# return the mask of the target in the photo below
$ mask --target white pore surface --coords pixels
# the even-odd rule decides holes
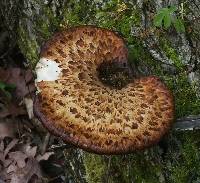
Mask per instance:
[[[37,77],[38,78],[34,81],[37,83],[37,82],[46,81],[54,81],[58,79],[62,69],[60,68],[58,63],[57,63],[53,60],[45,58],[41,58],[37,64],[35,69]]]

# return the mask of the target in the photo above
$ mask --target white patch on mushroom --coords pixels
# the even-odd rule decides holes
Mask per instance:
[[[58,79],[59,79],[59,74],[60,74],[62,69],[60,68],[58,63],[53,60],[52,60],[45,58],[41,58],[37,64],[35,69],[37,77],[36,82],[45,81],[54,81]]]
[[[40,91],[38,87],[37,88],[37,83],[43,81],[54,81],[58,79],[62,69],[60,68],[58,63],[53,60],[45,58],[41,58],[37,64],[35,69],[37,77],[35,81],[35,82],[38,92]]]

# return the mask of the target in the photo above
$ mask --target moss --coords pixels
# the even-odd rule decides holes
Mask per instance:
[[[175,97],[175,102],[176,116],[177,118],[190,115],[196,115],[200,113],[200,97],[199,99],[196,93],[196,89],[195,86],[190,83],[189,83],[187,75],[185,72],[182,72],[177,75],[173,76],[165,76],[165,80],[170,89],[172,90]]]
[[[41,42],[48,39],[52,34],[52,32],[50,28],[49,22],[48,21],[44,21],[42,17],[38,17],[37,21],[35,23],[35,27],[37,27],[38,31],[37,30],[38,38],[38,42]]]
[[[159,148],[158,147],[154,147],[145,151],[136,152],[132,154],[123,156],[113,156],[112,159],[110,171],[112,171],[116,173],[114,174],[113,172],[113,182],[121,182],[128,183],[132,181],[138,183],[142,182],[147,183],[151,183],[158,182],[161,176],[162,176],[162,171],[161,173],[162,167],[161,160],[159,156],[161,152]]]
[[[65,7],[63,14],[63,18],[61,22],[61,24],[70,26],[88,24],[93,24],[102,27],[107,28],[118,31],[118,32],[124,36],[127,40],[132,39],[131,32],[131,27],[134,26],[139,26],[141,21],[141,15],[140,11],[136,7],[131,4],[127,2],[116,0],[112,0],[103,3],[99,6],[93,2],[85,1],[80,1],[80,3],[76,3],[73,1],[69,1],[69,2],[66,9]]]
[[[88,24],[95,24],[95,17],[97,9],[95,2],[87,1],[89,0],[81,1],[77,2],[73,0],[70,0],[65,6],[62,10],[63,10],[62,15],[62,19],[60,23],[63,25],[72,26]]]
[[[87,153],[84,153],[84,159],[83,159],[85,167],[86,173],[86,179],[88,183],[102,183],[107,171],[107,167],[105,162],[103,158],[103,156]]]
[[[131,27],[134,26],[139,26],[141,22],[141,15],[140,10],[136,9],[133,5],[129,3],[125,3],[122,1],[113,1],[113,3],[111,3],[105,4],[104,8],[97,12],[97,24],[102,27],[109,28],[110,28],[119,32],[126,40],[126,41],[130,42],[134,39],[131,34]]]
[[[171,143],[170,148],[165,158],[166,168],[168,172],[168,181],[173,183],[188,182],[198,182],[200,178],[200,169],[199,165],[200,161],[200,154],[198,145],[200,142],[199,134],[200,135],[198,131],[192,131],[187,132],[183,132],[185,133],[180,132],[175,134],[173,134],[173,138],[176,135],[176,141],[173,139],[171,139],[171,142],[169,140],[169,144],[170,142]],[[172,140],[173,142],[174,144],[172,145]]]
[[[170,41],[163,37],[167,37],[163,35],[160,38],[159,42],[162,49],[165,52],[166,56],[172,61],[171,65],[172,63],[178,70],[179,71],[183,70],[184,65],[179,56],[177,52],[172,46],[170,42]]]
[[[17,31],[18,35],[18,44],[22,52],[25,56],[30,64],[33,69],[38,61],[39,57],[40,46],[49,38],[55,31],[56,30],[61,28],[60,25],[60,18],[59,18],[54,14],[53,9],[52,9],[46,5],[38,1],[36,1],[37,3],[41,5],[41,9],[42,15],[38,14],[37,13],[33,11],[33,13],[31,17],[23,17]],[[31,28],[29,27],[30,21],[31,18],[32,20]]]
[[[30,36],[29,36],[27,31],[26,31],[22,26],[18,28],[19,39],[18,40],[18,44],[20,48],[20,49],[27,59],[29,61],[31,68],[35,68],[34,67],[37,62],[39,58],[39,47],[37,41],[34,39],[30,39]]]
[[[174,132],[165,139],[167,146],[162,150],[163,146],[155,146],[145,151],[136,152],[129,155],[110,156],[108,157],[97,155],[87,153],[87,156],[84,160],[85,165],[86,169],[86,177],[88,182],[105,182],[106,179],[110,183],[127,183],[131,182],[140,183],[150,183],[161,182],[163,183],[168,182],[172,183],[187,182],[194,182],[200,178],[200,170],[199,166],[200,160],[200,153],[198,149],[198,145],[200,142],[199,133],[197,130],[194,134],[194,132]]]
[[[128,183],[133,181],[137,183],[152,183],[160,181],[164,179],[162,172],[163,166],[162,161],[160,157],[162,151],[161,151],[159,147],[155,147],[145,151],[136,152],[132,154],[128,155],[116,155],[107,157],[103,156],[86,153],[86,155],[84,159],[84,163],[86,168],[86,179],[89,183],[94,182],[102,182],[106,181],[112,183]]]

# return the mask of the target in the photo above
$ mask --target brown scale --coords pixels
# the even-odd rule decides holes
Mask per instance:
[[[41,121],[47,129],[67,142],[91,152],[102,154],[118,154],[129,153],[133,151],[146,148],[158,142],[169,129],[172,123],[174,116],[174,107],[172,94],[162,82],[155,76],[144,77],[136,79],[130,77],[128,65],[128,50],[123,39],[118,34],[106,29],[89,26],[81,26],[62,31],[55,34],[43,47],[40,56],[49,59],[55,60],[59,65],[62,70],[58,80],[54,81],[45,81],[37,83],[41,92],[36,98],[34,102],[34,113]]]

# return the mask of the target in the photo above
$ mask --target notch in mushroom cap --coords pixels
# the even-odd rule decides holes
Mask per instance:
[[[171,93],[164,84],[156,77],[152,76],[135,79],[119,88],[110,87],[99,78],[102,74],[102,65],[110,64],[114,62],[120,65],[127,63],[128,51],[124,41],[120,36],[110,30],[89,26],[82,26],[65,30],[54,35],[44,46],[41,52],[41,59],[36,67],[37,77],[36,82],[39,92],[36,97],[34,103],[34,113],[41,121],[47,129],[55,135],[60,137],[66,142],[88,151],[100,154],[116,154],[129,153],[137,150],[146,148],[158,142],[166,132],[170,129],[174,116],[174,108],[173,97]]]

